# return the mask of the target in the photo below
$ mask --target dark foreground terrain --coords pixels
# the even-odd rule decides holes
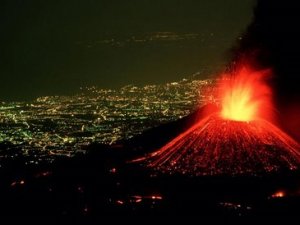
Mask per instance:
[[[164,176],[134,164],[124,163],[130,158],[124,148],[92,145],[87,155],[79,155],[72,158],[64,158],[58,159],[50,165],[42,165],[29,167],[22,164],[22,159],[10,161],[2,161],[0,191],[0,206],[1,224],[12,223],[26,224],[39,223],[47,223],[102,224],[115,223],[124,224],[128,222],[141,224],[192,223],[198,224],[213,223],[256,223],[267,222],[276,223],[283,222],[288,223],[297,222],[300,217],[299,211],[300,205],[300,173],[296,171],[292,172],[284,171],[274,174],[255,176],[244,176],[228,177],[224,176],[188,177],[177,175]]]

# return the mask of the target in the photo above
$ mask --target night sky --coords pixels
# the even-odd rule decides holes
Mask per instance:
[[[4,101],[21,100],[27,100],[46,95],[64,95],[78,92],[80,86],[94,86],[105,88],[116,88],[129,84],[141,85],[174,81],[190,76],[199,71],[204,78],[223,67],[229,59],[228,51],[238,40],[252,19],[254,0],[162,0],[132,0],[128,1],[98,0],[67,1],[45,0],[1,0],[0,5],[0,76],[1,80],[0,99]]]

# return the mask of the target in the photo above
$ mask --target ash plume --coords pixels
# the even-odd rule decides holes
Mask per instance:
[[[300,75],[299,70],[300,54],[300,35],[298,21],[300,21],[300,8],[297,1],[289,0],[258,0],[254,10],[252,23],[248,27],[243,35],[241,40],[232,48],[233,58],[233,64],[241,58],[246,57],[251,61],[253,67],[259,69],[272,68],[273,75],[270,84],[273,90],[274,101],[277,112],[278,122],[282,128],[299,141],[300,139],[300,103],[300,91],[298,79]]]

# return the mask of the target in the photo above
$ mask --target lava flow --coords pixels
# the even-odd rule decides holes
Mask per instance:
[[[265,82],[266,77],[270,71],[256,71],[246,66],[242,66],[233,73],[223,76],[218,86],[220,103],[221,107],[219,112],[210,115],[197,123],[155,152],[142,158],[135,160],[139,162],[142,161],[145,165],[163,173],[172,174],[184,174],[193,176],[212,175],[260,174],[277,171],[283,169],[291,170],[299,168],[300,162],[299,144],[272,123],[270,119],[272,117],[271,90]]]

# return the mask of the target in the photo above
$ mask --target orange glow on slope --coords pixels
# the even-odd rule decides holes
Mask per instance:
[[[225,74],[222,79],[220,83],[220,96],[222,109],[221,112],[221,116],[226,119],[237,121],[251,121],[260,118],[265,118],[269,113],[271,106],[271,90],[265,82],[265,77],[269,74],[270,70],[256,71],[244,65],[239,68],[232,74]]]

